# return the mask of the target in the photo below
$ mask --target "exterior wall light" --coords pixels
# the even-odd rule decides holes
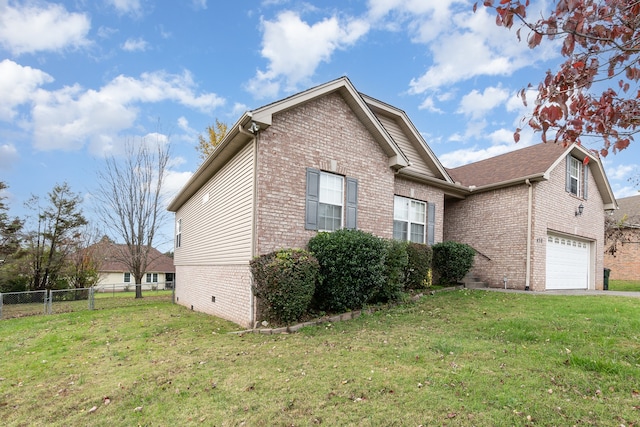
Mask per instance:
[[[581,216],[583,214],[584,208],[583,204],[581,203],[578,207],[576,213],[575,211],[575,216]]]

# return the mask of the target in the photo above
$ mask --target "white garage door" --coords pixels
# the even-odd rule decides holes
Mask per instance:
[[[587,289],[589,280],[589,243],[585,241],[560,235],[548,234],[547,242],[546,261],[546,289],[550,290],[555,289]]]

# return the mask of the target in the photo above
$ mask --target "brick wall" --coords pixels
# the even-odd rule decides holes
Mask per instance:
[[[469,244],[480,253],[476,257],[473,274],[493,287],[504,287],[503,277],[507,277],[507,288],[525,289],[526,279],[526,262],[528,187],[524,181],[520,184],[505,188],[471,195],[464,200],[447,200],[443,239],[457,241]],[[573,196],[565,191],[565,162],[560,162],[551,173],[548,181],[534,182],[533,186],[530,291],[544,291],[546,284],[546,239],[548,231],[574,236],[589,242],[591,260],[590,264],[589,289],[602,289],[604,222],[603,202],[591,173],[589,180],[589,196],[587,200]],[[575,211],[582,202],[584,209],[582,216],[576,216]]]
[[[610,280],[640,280],[640,230],[628,230],[624,233],[628,236],[629,241],[623,245],[619,244],[615,257],[605,253],[604,260],[604,267],[611,269],[610,276]]]
[[[472,195],[463,200],[447,200],[444,228],[444,239],[470,244],[477,252],[472,274],[492,287],[504,287],[503,277],[507,276],[508,288],[525,289],[527,212],[528,189],[524,184]]]
[[[410,192],[414,188],[415,198],[438,202],[437,218],[442,222],[442,191],[430,190],[428,186],[403,180],[401,184],[394,184],[394,173],[388,165],[388,157],[339,94],[334,93],[288,110],[274,116],[272,126],[260,133],[258,143],[257,166],[257,179],[256,254],[263,254],[284,247],[305,247],[308,241],[317,232],[304,229],[305,218],[306,168],[310,167],[358,179],[358,228],[385,238],[391,238],[393,230],[393,205],[394,191]]]
[[[548,232],[556,232],[580,238],[590,243],[590,264],[589,289],[602,289],[603,279],[604,235],[604,206],[592,173],[589,174],[588,193],[587,200],[575,196],[565,191],[565,162],[563,161],[551,172],[549,181],[545,181],[535,184],[534,199],[535,212],[534,219],[533,240],[534,270],[532,276],[535,281],[533,290],[543,290],[546,277],[546,237]],[[580,203],[585,207],[582,216],[576,216],[575,213]]]
[[[176,266],[176,282],[175,295],[177,303],[193,310],[217,316],[234,322],[244,327],[254,327],[251,323],[252,317],[251,273],[248,265],[212,265],[194,266]],[[215,302],[211,298],[215,296]]]

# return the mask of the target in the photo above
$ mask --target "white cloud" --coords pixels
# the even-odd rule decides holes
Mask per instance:
[[[192,172],[181,172],[173,170],[168,170],[163,184],[163,191],[165,199],[169,202],[173,199],[189,180],[193,174]]]
[[[128,38],[122,46],[122,49],[129,52],[144,51],[148,49],[149,45],[143,38]]]
[[[369,30],[369,26],[366,22],[359,20],[341,20],[334,16],[311,25],[303,21],[297,12],[286,11],[279,14],[274,21],[262,21],[263,37],[261,55],[269,61],[266,71],[258,70],[255,76],[248,84],[248,91],[258,96],[274,96],[282,89],[288,92],[294,91],[302,84],[306,84],[321,62],[328,62],[335,51],[351,46]]]
[[[443,111],[435,106],[435,103],[432,97],[428,97],[424,99],[424,101],[420,104],[419,109],[423,109],[433,113],[443,113]]]
[[[614,194],[614,195],[617,199],[640,195],[640,193],[637,187],[633,186],[614,186],[613,190]]]
[[[518,43],[515,39],[504,42],[509,34],[504,28],[495,25],[495,17],[483,7],[479,7],[477,12],[473,13],[468,9],[456,13],[450,8],[449,13],[453,20],[445,27],[441,27],[434,39],[416,39],[421,42],[428,41],[427,45],[433,59],[433,64],[422,76],[412,79],[410,83],[411,92],[415,94],[428,93],[479,76],[507,76],[538,61],[551,59],[557,56],[557,51],[552,50],[552,42],[535,50],[530,50],[525,42]]]
[[[636,171],[638,167],[634,165],[620,165],[617,167],[612,167],[606,169],[607,177],[611,180],[628,180],[632,176],[634,171]],[[604,163],[606,168],[608,162],[605,159]]]
[[[16,148],[13,144],[4,144],[0,146],[0,170],[9,170],[12,166],[19,158],[18,150]]]
[[[54,91],[38,90],[34,98],[34,106],[32,112],[34,127],[34,145],[41,150],[72,150],[80,148],[86,141],[91,140],[94,146],[102,146],[101,151],[108,153],[120,132],[133,126],[139,115],[138,105],[144,103],[153,103],[171,101],[202,112],[209,112],[224,103],[223,99],[212,93],[196,94],[194,82],[188,72],[178,75],[157,72],[142,74],[139,79],[120,75],[98,90],[91,89],[86,90],[78,85],[70,86]]]
[[[119,13],[128,15],[137,16],[141,14],[142,9],[141,0],[108,0],[108,3],[112,5]]]
[[[508,91],[500,87],[486,87],[482,93],[474,89],[462,98],[457,112],[469,116],[473,119],[479,119],[485,116],[488,112],[501,105],[508,99],[509,95]]]
[[[192,0],[192,7],[197,10],[206,9],[207,9],[207,0]]]
[[[68,12],[62,5],[54,4],[42,4],[30,2],[15,5],[0,1],[0,45],[15,55],[45,51],[54,51],[87,46],[91,42],[86,38],[91,26],[89,17],[85,14]]]
[[[178,118],[177,123],[179,128],[184,131],[188,133],[192,133],[196,131],[190,127],[189,124],[188,120],[183,116],[182,116]]]
[[[6,59],[0,62],[0,100],[0,120],[10,121],[15,118],[16,113],[15,108],[22,104],[30,102],[34,91],[43,84],[52,82],[53,78],[43,71],[26,66],[22,66],[8,59]]]

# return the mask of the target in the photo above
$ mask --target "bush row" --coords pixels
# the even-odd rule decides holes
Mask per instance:
[[[259,300],[259,313],[262,318],[275,322],[290,323],[298,320],[310,312],[320,311],[337,313],[360,308],[368,304],[381,303],[401,300],[408,290],[419,290],[431,286],[431,268],[442,271],[438,260],[445,258],[447,270],[451,267],[454,257],[468,255],[463,249],[453,252],[451,242],[447,242],[446,251],[440,249],[441,243],[432,247],[422,244],[383,239],[359,230],[339,230],[331,233],[321,232],[309,240],[307,249],[284,249],[257,257],[250,264],[253,277],[253,293]],[[468,264],[466,259],[455,270],[457,275]],[[450,280],[451,275],[439,273],[442,280]]]

